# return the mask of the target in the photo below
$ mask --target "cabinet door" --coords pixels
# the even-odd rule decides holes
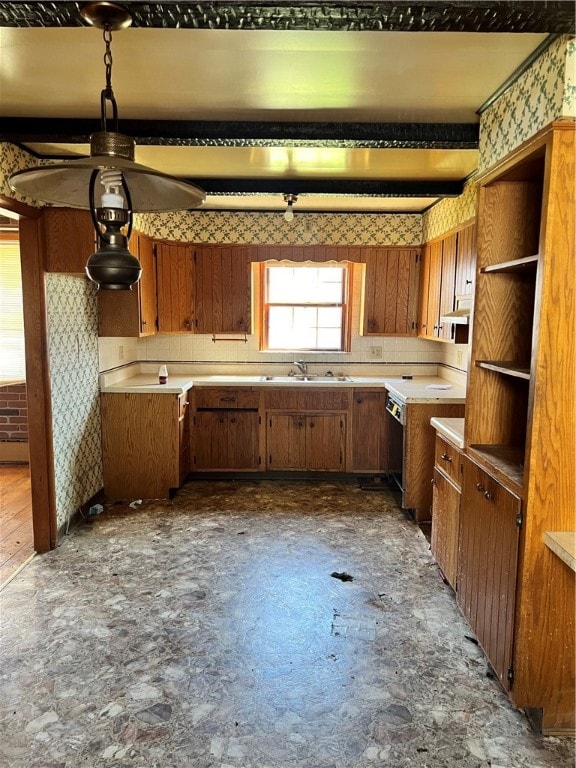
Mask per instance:
[[[143,235],[137,235],[137,254],[142,267],[142,275],[138,285],[139,297],[140,335],[149,335],[156,332],[157,304],[156,265],[154,254],[154,243],[152,239]]]
[[[455,288],[455,296],[470,296],[473,292],[473,284],[476,265],[476,224],[474,223],[461,230],[458,234]]]
[[[419,270],[419,249],[367,249],[363,257],[366,267],[364,297],[364,335],[417,335],[417,305]]]
[[[170,243],[156,243],[157,261],[158,321],[158,331],[166,333],[192,331],[193,303],[193,268],[192,253],[189,245]]]
[[[226,467],[230,469],[241,469],[250,470],[259,468],[259,418],[257,412],[243,411],[234,411],[227,414],[228,430],[228,453]]]
[[[157,309],[156,296],[156,265],[154,255],[154,244],[151,239],[139,233],[134,233],[129,244],[129,251],[139,258],[142,266],[142,275],[140,280],[131,291],[98,291],[99,336],[112,337],[137,337],[155,334]]]
[[[431,540],[431,550],[434,557],[446,579],[453,589],[457,589],[457,565],[460,507],[460,491],[435,467],[433,485],[433,506]]]
[[[440,286],[439,315],[437,321],[437,337],[445,339],[452,339],[454,332],[454,325],[450,323],[440,323],[440,317],[454,310],[455,306],[456,251],[457,241],[457,234],[455,233],[442,239],[442,256],[440,270]]]
[[[249,253],[247,247],[197,247],[194,252],[195,272],[195,330],[199,333],[250,333],[250,318],[251,294]]]
[[[306,469],[313,470],[322,470],[343,471],[345,467],[344,457],[345,453],[345,415],[329,414],[312,414],[306,417]]]
[[[430,273],[431,256],[430,252],[431,248],[430,244],[425,244],[422,249],[420,269],[420,279],[418,299],[418,317],[417,328],[419,337],[426,337],[428,328],[428,307],[429,295]]]
[[[303,414],[291,413],[276,413],[267,415],[266,433],[267,449],[267,469],[302,470],[306,469],[306,418]]]
[[[466,458],[464,472],[464,484],[460,520],[460,529],[457,582],[458,586],[457,597],[458,603],[488,658],[501,683],[506,690],[510,689],[513,654],[513,642],[519,537],[518,517],[521,509],[521,500],[501,486],[489,475]]]
[[[183,483],[190,471],[190,429],[188,392],[178,396],[178,402],[179,448],[179,455],[180,459],[179,464],[179,474],[180,478],[179,485]]]
[[[364,390],[354,390],[352,408],[352,442],[351,471],[363,471],[388,472],[388,450],[386,428],[388,422],[385,409],[386,393],[377,389],[368,389]]]
[[[428,293],[425,336],[429,338],[437,338],[439,332],[438,328],[439,324],[440,306],[441,273],[442,267],[442,241],[437,241],[430,244],[429,257],[428,288]]]
[[[193,424],[194,466],[195,470],[209,470],[226,468],[228,460],[228,424],[226,411],[202,411],[195,414]]]

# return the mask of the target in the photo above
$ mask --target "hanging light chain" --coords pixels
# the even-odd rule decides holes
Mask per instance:
[[[103,37],[105,44],[104,62],[106,73],[106,89],[108,93],[112,94],[111,75],[112,77],[112,66],[113,62],[111,50],[112,33],[110,27],[105,27],[103,31]]]
[[[102,131],[107,132],[106,117],[106,102],[109,101],[112,106],[112,117],[114,122],[113,131],[118,133],[118,110],[112,87],[112,66],[113,62],[111,49],[112,33],[110,26],[106,25],[103,29],[103,37],[105,45],[104,61],[106,76],[106,86],[101,93],[101,119]]]

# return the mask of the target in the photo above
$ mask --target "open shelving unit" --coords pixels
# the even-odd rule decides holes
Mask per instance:
[[[548,550],[544,542],[548,531],[573,532],[576,506],[576,304],[575,235],[576,122],[560,120],[545,128],[479,178],[478,219],[478,247],[465,423],[465,465],[459,521],[458,602],[515,705],[537,715],[544,734],[574,733],[576,727],[574,706],[576,617],[575,574]]]
[[[532,355],[537,342],[538,324],[534,322],[538,311],[537,288],[540,270],[542,203],[544,183],[545,153],[542,146],[510,168],[506,169],[481,187],[479,201],[478,257],[470,381],[469,399],[481,405],[467,412],[467,429],[468,445],[474,446],[477,457],[486,467],[505,481],[517,492],[521,493],[530,404],[530,384],[532,377]]]

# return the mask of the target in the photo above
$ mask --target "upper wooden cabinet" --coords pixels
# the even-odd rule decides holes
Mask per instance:
[[[249,248],[241,246],[230,247],[218,246],[195,246],[194,251],[194,307],[195,311],[194,328],[197,333],[249,333],[251,329],[250,313],[251,305],[251,282]]]
[[[156,242],[156,251],[157,296],[158,308],[158,329],[159,333],[184,332],[191,332],[193,328],[193,303],[194,299],[193,282],[193,252],[190,245],[177,243]]]
[[[457,308],[457,297],[471,296],[476,257],[476,227],[474,222],[461,229],[429,242],[423,247],[421,288],[419,298],[418,335],[425,338],[463,343],[467,341],[467,337],[456,336],[454,324],[440,320],[444,316]]]
[[[38,222],[43,238],[45,253],[44,263],[47,272],[81,274],[85,275],[85,267],[88,260],[96,250],[96,236],[89,211],[65,208],[44,208]]]
[[[154,249],[154,240],[139,233],[133,233],[129,245],[129,251],[139,258],[142,268],[141,280],[129,291],[113,291],[99,290],[98,295],[99,323],[99,336],[118,337],[136,337],[152,335],[156,332],[157,312],[156,268]]]
[[[364,335],[416,336],[417,332],[418,292],[420,265],[420,250],[407,248],[390,249],[368,248],[362,250],[362,260],[365,265],[364,308],[363,331]]]

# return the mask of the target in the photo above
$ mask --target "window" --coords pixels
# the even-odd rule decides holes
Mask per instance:
[[[4,383],[25,380],[25,358],[22,290],[20,257],[18,240],[11,234],[9,239],[0,238],[0,381]]]
[[[349,271],[347,265],[299,265],[287,264],[263,264],[262,286],[263,290],[262,349],[273,350],[347,351],[349,344],[349,306],[348,297]]]

